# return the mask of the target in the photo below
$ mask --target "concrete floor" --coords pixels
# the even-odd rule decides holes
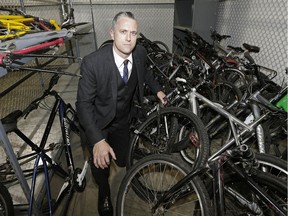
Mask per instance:
[[[86,189],[82,192],[75,192],[73,198],[70,203],[68,214],[70,216],[78,216],[83,215],[92,216],[97,216],[98,214],[97,206],[98,202],[98,187],[95,182],[91,174],[90,168],[89,166],[86,175]],[[112,200],[114,208],[115,210],[116,205],[116,201],[119,185],[122,179],[125,174],[125,168],[120,168],[112,162],[111,167],[110,183]],[[73,143],[73,155],[76,168],[77,167],[82,167],[84,163],[85,159],[85,152],[83,156],[83,151],[80,145],[79,138],[75,136],[75,139],[72,139]],[[63,182],[63,181],[54,176],[54,181],[52,180],[52,185],[58,185]],[[59,207],[55,214],[61,216],[61,207]]]

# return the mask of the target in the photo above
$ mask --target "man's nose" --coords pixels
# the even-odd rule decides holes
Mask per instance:
[[[127,33],[126,38],[127,41],[131,41],[131,33]]]

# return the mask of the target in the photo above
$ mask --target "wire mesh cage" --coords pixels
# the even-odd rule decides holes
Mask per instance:
[[[24,66],[32,70],[10,70],[5,76],[0,77],[0,102],[1,106],[0,115],[1,118],[16,110],[20,110],[23,111],[32,101],[41,96],[48,87],[50,80],[54,73],[56,73],[59,69],[63,70],[69,66],[69,60],[60,58],[44,59],[46,58],[40,59],[36,58],[36,59]],[[43,68],[48,72],[37,72],[37,70]],[[58,50],[60,53],[65,51],[65,47]],[[36,71],[33,70],[31,69],[36,69]]]

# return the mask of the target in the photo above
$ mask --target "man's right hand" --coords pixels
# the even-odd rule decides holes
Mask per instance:
[[[98,168],[103,168],[101,169],[107,168],[110,163],[110,154],[112,157],[112,159],[116,160],[116,158],[115,154],[113,150],[107,142],[103,139],[95,144],[93,148],[93,161],[94,165]]]

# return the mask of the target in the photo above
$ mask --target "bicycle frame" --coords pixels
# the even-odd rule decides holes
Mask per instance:
[[[39,163],[40,159],[43,163],[45,182],[49,211],[50,216],[56,210],[60,203],[63,197],[68,193],[68,202],[65,204],[63,212],[67,212],[68,207],[69,203],[69,198],[73,198],[72,197],[74,190],[73,188],[74,184],[73,180],[77,177],[78,184],[81,186],[83,182],[82,182],[87,170],[88,164],[86,160],[83,170],[80,174],[74,172],[75,170],[71,147],[70,144],[68,122],[69,122],[68,115],[69,112],[75,112],[70,104],[65,104],[61,97],[54,91],[50,91],[48,95],[53,95],[56,99],[50,115],[42,138],[39,147],[34,143],[19,130],[18,129],[14,131],[17,135],[25,141],[37,154],[35,162],[33,171],[30,195],[29,209],[28,212],[32,216],[33,200],[35,190],[36,178]],[[46,153],[44,149],[54,120],[57,114],[59,114],[60,125],[64,144],[65,155],[68,171],[66,171],[57,163],[49,156]],[[49,164],[53,170],[65,178],[65,181],[60,191],[54,204],[52,205],[51,193],[49,177],[48,166]]]
[[[46,51],[52,49],[52,47],[59,47],[63,45],[66,38],[70,38],[73,34],[65,29],[58,31],[53,31],[40,33],[28,34],[18,39],[12,40],[7,42],[0,43],[0,49],[4,49],[0,53],[0,76],[7,74],[7,68],[15,68],[19,67],[28,62],[33,60],[36,56],[43,57],[48,57],[48,55],[44,56]],[[45,53],[40,56],[39,52]],[[60,57],[59,55],[55,55],[55,57]],[[67,58],[73,58],[68,56],[67,56]],[[51,54],[50,57],[54,57]],[[61,58],[65,58],[62,55]],[[40,71],[40,69],[37,70]]]
[[[11,176],[5,180],[1,178],[3,176],[11,175],[15,175],[15,171],[13,169],[12,165],[8,159],[7,162],[0,165],[0,173],[1,182],[3,183],[7,183],[17,181],[17,177],[16,176],[12,178],[11,177]],[[21,166],[35,160],[37,155],[37,152],[34,152],[20,156],[17,157],[17,161],[18,161],[20,166]],[[51,143],[48,148],[43,149],[42,151],[46,152],[50,152],[54,150],[57,145],[58,147],[58,143]],[[22,170],[25,177],[29,177],[31,176],[34,169],[26,169]],[[41,170],[42,172],[43,168],[38,166],[38,170]],[[17,130],[14,130],[15,134]]]
[[[253,133],[262,120],[266,118],[269,114],[269,112],[265,113],[258,117],[255,121],[250,124],[248,124],[242,121],[238,118],[227,111],[219,105],[214,103],[208,99],[198,93],[197,93],[195,88],[193,88],[189,94],[189,101],[191,105],[193,113],[198,114],[197,103],[197,99],[203,102],[210,108],[211,108],[229,120],[229,123],[233,134],[233,138],[229,140],[226,144],[211,156],[210,156],[209,160],[213,159],[214,157],[219,155],[229,148],[230,147],[235,143],[239,146],[241,141],[238,139],[248,132]],[[237,125],[244,129],[241,129],[238,133],[236,130],[236,125]],[[260,148],[262,152],[263,150],[261,145],[264,142],[260,142],[259,147]],[[236,100],[231,106],[235,105],[237,102]],[[257,134],[257,129],[256,132]]]

